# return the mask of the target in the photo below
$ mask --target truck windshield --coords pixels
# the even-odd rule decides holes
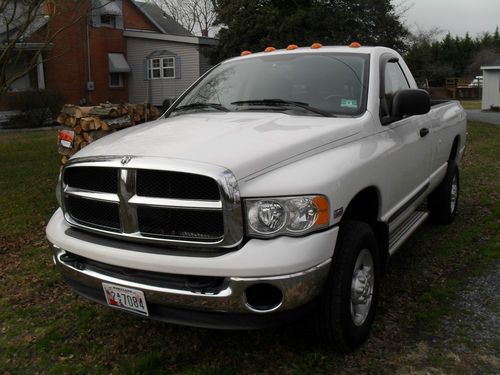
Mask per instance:
[[[194,110],[229,111],[268,110],[285,111],[293,111],[303,115],[321,116],[344,115],[350,116],[364,113],[366,106],[366,93],[369,56],[364,54],[318,53],[291,53],[285,54],[267,55],[223,63],[215,68],[188,93],[176,106],[172,112],[176,115]]]

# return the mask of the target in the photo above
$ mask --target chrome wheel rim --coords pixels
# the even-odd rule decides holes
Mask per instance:
[[[451,191],[450,198],[451,196],[450,203],[450,208],[452,214],[455,210],[457,202],[458,196],[458,183],[457,176],[455,175],[452,182],[451,187]]]
[[[373,258],[370,251],[367,249],[363,249],[358,255],[353,272],[351,286],[351,293],[350,310],[353,323],[357,326],[361,326],[367,318],[369,314],[372,302],[374,283],[374,267]]]

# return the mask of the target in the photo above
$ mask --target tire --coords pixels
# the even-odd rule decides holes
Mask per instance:
[[[434,223],[443,225],[450,224],[455,218],[458,206],[459,192],[459,172],[457,164],[454,160],[449,160],[446,175],[441,183],[431,194],[428,199],[428,207],[431,221]]]
[[[339,351],[344,352],[352,351],[363,343],[369,335],[374,318],[378,297],[378,293],[380,269],[380,259],[376,237],[371,227],[366,223],[354,221],[346,221],[341,224],[341,230],[334,254],[331,270],[317,310],[314,319],[316,334],[325,346],[332,346]],[[351,291],[356,281],[359,291],[364,290],[365,296]],[[373,282],[362,283],[362,276],[369,276]],[[360,307],[364,309],[362,314],[355,314],[351,311],[359,311]],[[371,270],[367,270],[370,266],[371,257]],[[358,303],[362,300],[367,303]]]

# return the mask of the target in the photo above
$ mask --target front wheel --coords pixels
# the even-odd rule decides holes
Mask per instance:
[[[447,170],[445,177],[439,186],[430,194],[428,201],[428,206],[431,220],[435,223],[440,224],[450,224],[454,219],[456,215],[458,205],[459,193],[459,172],[457,164],[454,160],[449,160]]]
[[[375,235],[371,227],[366,223],[354,221],[348,221],[341,224],[341,230],[335,251],[331,271],[315,317],[316,328],[317,334],[326,345],[334,347],[343,352],[352,351],[367,339],[374,319],[378,296],[380,261],[378,247]]]

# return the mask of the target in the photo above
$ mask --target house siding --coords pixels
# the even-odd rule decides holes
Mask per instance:
[[[129,97],[130,101],[136,103],[149,102],[157,106],[161,106],[164,100],[177,98],[184,91],[199,77],[200,69],[200,59],[197,45],[166,41],[127,37],[127,60],[132,70],[128,77]],[[181,57],[181,71],[180,78],[172,79],[159,79],[147,80],[146,77],[145,65],[146,57],[152,53],[159,50],[167,50]]]

